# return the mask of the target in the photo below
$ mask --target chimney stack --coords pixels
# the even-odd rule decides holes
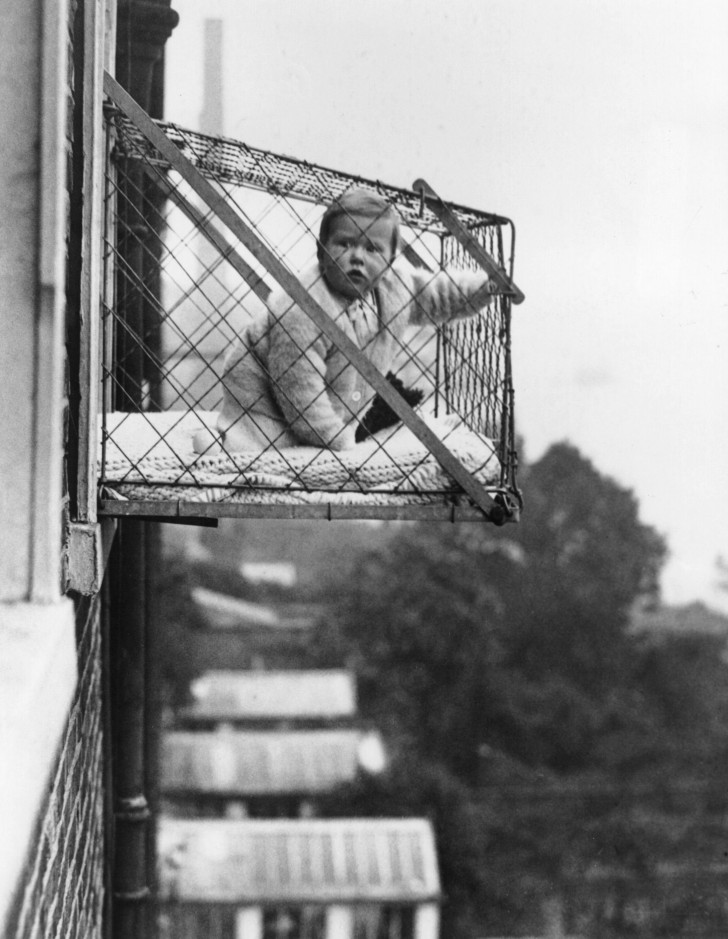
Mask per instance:
[[[205,19],[204,24],[203,100],[203,105],[200,117],[200,128],[201,132],[212,135],[220,135],[224,133],[222,74],[222,19]]]

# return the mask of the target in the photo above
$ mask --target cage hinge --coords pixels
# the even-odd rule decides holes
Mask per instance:
[[[70,522],[67,530],[66,553],[66,590],[75,592],[84,596],[92,596],[100,591],[106,564],[116,528],[116,520],[106,519],[100,523],[92,523]]]

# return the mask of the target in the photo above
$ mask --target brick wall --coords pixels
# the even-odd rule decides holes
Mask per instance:
[[[15,917],[6,936],[17,939],[101,939],[104,897],[104,803],[102,709],[102,671],[100,603],[97,598],[92,604],[84,604],[79,613],[79,680],[58,761],[18,902]]]
[[[105,840],[101,622],[101,604],[99,597],[79,603],[77,611],[78,682],[57,761],[16,904],[15,920],[7,934],[16,939],[101,939],[103,932]],[[80,190],[83,167],[78,145],[74,152],[74,138],[79,141],[81,89],[77,82],[81,67],[83,6],[76,0],[69,0],[66,148],[67,230],[67,326],[78,321],[78,281],[80,274]],[[62,402],[65,446],[64,450],[62,514],[65,529],[69,515],[69,477],[76,473],[76,459],[69,460],[69,395],[78,372],[78,361],[74,342],[66,342],[66,399]]]
[[[13,797],[3,806],[8,814],[24,818],[14,845],[18,848],[4,871],[1,930],[4,939],[102,939],[104,932],[105,876],[105,813],[101,597],[76,604],[77,669],[68,666],[73,658],[71,600],[49,601],[45,594],[42,602],[25,610],[13,606],[10,635],[31,637],[15,654],[24,668],[9,677],[15,680],[14,696],[24,704],[12,710],[12,718],[21,729],[12,738],[15,747],[3,754],[6,773],[15,785],[6,787]],[[77,40],[81,0],[69,0],[67,25],[68,73],[59,78],[67,101],[65,139],[61,144],[66,160],[65,209],[68,284],[77,284],[80,246],[73,226],[79,210],[79,177],[78,148],[74,156],[74,135],[78,141],[78,108],[81,97],[75,71],[79,66]],[[64,484],[60,503],[50,485],[49,513],[61,512],[64,528],[68,518],[75,465],[68,463],[68,437],[74,422],[69,404],[70,386],[79,366],[70,356],[66,366],[66,397],[48,396],[54,406],[50,422],[54,430],[62,417],[65,454],[53,448],[38,455],[50,477],[62,467]],[[8,26],[8,35],[17,36],[18,68],[37,66],[24,51],[31,48],[33,10]],[[20,537],[10,541],[8,554],[18,555],[17,568],[29,567],[32,559],[21,556],[17,545],[29,542],[25,515],[17,523]],[[77,299],[70,290],[66,298],[69,321],[78,317]],[[61,662],[55,654],[62,624],[68,661]],[[26,292],[22,296],[31,306],[38,299],[18,274],[18,281]],[[47,721],[35,719],[35,703],[39,714],[55,721],[52,734],[42,733]],[[5,74],[1,91],[11,101],[14,87]],[[46,560],[53,569],[53,543],[46,545]],[[23,759],[25,752],[42,753],[42,760]],[[35,388],[31,359],[26,384]],[[43,528],[42,508],[34,518],[38,528]],[[17,236],[31,243],[31,233],[22,232]],[[18,753],[18,742],[28,742],[23,754]],[[79,682],[72,693],[76,670]],[[45,592],[54,599],[56,588]]]

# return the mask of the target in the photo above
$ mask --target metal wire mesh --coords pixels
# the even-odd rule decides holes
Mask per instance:
[[[429,454],[403,461],[394,444],[378,435],[354,465],[348,453],[327,450],[328,479],[320,458],[304,446],[293,452],[289,433],[271,433],[267,423],[255,419],[256,402],[240,402],[258,446],[241,450],[221,430],[217,418],[234,384],[226,357],[255,321],[271,317],[286,330],[285,318],[276,318],[276,283],[262,264],[193,192],[180,174],[119,111],[109,110],[109,125],[114,143],[106,181],[105,286],[103,309],[103,391],[101,483],[113,498],[185,498],[196,488],[219,503],[234,499],[304,494],[346,492],[364,502],[374,488],[380,502],[388,496],[455,497],[463,490],[442,473],[434,482],[424,470]],[[292,273],[304,279],[317,267],[317,233],[326,207],[354,188],[369,190],[384,198],[397,217],[402,237],[402,256],[424,286],[478,267],[416,193],[256,149],[238,141],[208,136],[163,123],[163,131]],[[502,295],[493,297],[478,314],[454,325],[403,326],[404,310],[385,323],[379,306],[375,311],[378,331],[387,333],[391,374],[421,397],[419,408],[437,420],[448,414],[469,431],[493,441],[498,457],[497,474],[489,467],[488,488],[506,494],[516,493],[509,358],[509,299]],[[504,270],[512,267],[512,225],[504,217],[455,206],[458,217]],[[328,382],[297,415],[302,444],[316,445],[314,412],[325,395],[348,421],[364,418],[367,409],[351,404]],[[289,369],[310,368],[317,352],[316,336],[299,346]],[[201,424],[207,431],[208,445],[189,451],[190,428]],[[257,347],[240,353],[241,369],[260,365]],[[458,441],[452,421],[437,425],[445,444]],[[401,471],[394,482],[380,472],[382,460]],[[296,403],[278,394],[282,408],[289,413]],[[374,399],[373,389],[359,383],[368,404]],[[273,463],[261,472],[261,455]]]

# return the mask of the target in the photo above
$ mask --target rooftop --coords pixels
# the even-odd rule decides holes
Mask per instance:
[[[180,713],[183,718],[191,722],[218,721],[313,719],[333,719],[353,717],[356,713],[356,691],[354,674],[346,670],[272,670],[268,671],[214,670],[205,673],[191,685],[194,702]]]
[[[158,835],[161,898],[192,902],[265,903],[354,902],[360,901],[416,903],[439,898],[440,888],[433,831],[430,822],[424,819],[208,820],[160,819]]]
[[[198,586],[192,589],[191,593],[193,600],[202,611],[211,617],[218,628],[264,627],[276,627],[280,625],[280,617],[271,607],[224,594]]]
[[[323,793],[354,779],[360,767],[360,749],[372,735],[358,730],[304,730],[293,732],[262,731],[198,732],[173,731],[166,734],[162,743],[161,787],[166,794],[201,794],[236,797]]]

